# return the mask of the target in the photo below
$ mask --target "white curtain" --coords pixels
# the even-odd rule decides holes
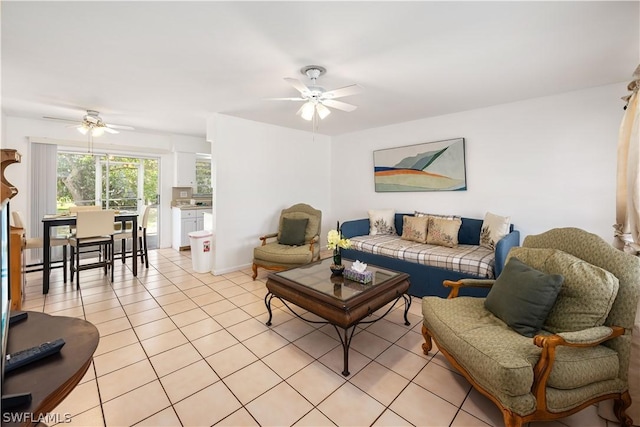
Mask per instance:
[[[46,214],[51,214],[56,213],[57,153],[57,145],[49,144],[31,143],[30,151],[31,157],[30,213],[29,229],[28,235],[35,237],[43,237],[42,217]],[[42,260],[42,251],[40,249],[30,251],[32,260],[37,259],[40,263]],[[52,259],[59,259],[61,254],[54,250],[60,248],[52,248]]]
[[[640,85],[640,65],[634,73],[634,79],[627,87],[632,93],[622,98],[628,102],[619,131],[618,150],[618,160],[616,206],[615,246],[629,253],[638,254],[640,250],[640,135],[638,131],[640,124],[640,111],[638,90]],[[629,373],[629,389],[633,405],[626,412],[634,421],[634,425],[640,426],[640,304],[639,302],[632,334],[632,346]],[[599,414],[607,419],[618,421],[613,414],[611,401],[600,403]]]

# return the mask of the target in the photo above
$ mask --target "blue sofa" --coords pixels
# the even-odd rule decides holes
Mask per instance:
[[[397,258],[383,255],[369,253],[353,249],[342,249],[343,258],[356,260],[381,267],[403,272],[409,274],[411,284],[408,293],[414,296],[421,297],[428,295],[446,297],[450,291],[442,285],[444,280],[451,280],[456,281],[463,278],[475,278],[482,279],[487,278],[478,276],[426,265]],[[494,277],[498,277],[501,272],[510,248],[520,245],[520,233],[511,226],[509,234],[501,239],[496,245],[495,254]],[[459,244],[479,245],[481,228],[484,221],[480,219],[462,218],[462,223],[458,235]],[[369,235],[369,219],[358,219],[343,222],[341,226],[341,232],[344,237],[350,239],[356,236]],[[489,289],[477,288],[462,289],[459,295],[478,296],[486,296]],[[404,215],[414,216],[412,214],[395,213],[395,225],[398,236],[402,235]]]

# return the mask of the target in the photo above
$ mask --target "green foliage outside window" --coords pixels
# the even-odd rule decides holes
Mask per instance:
[[[211,162],[208,160],[196,160],[196,194],[212,194],[211,177]]]
[[[142,158],[99,155],[68,153],[60,152],[58,156],[57,201],[57,211],[66,211],[71,205],[94,205],[97,199],[102,199],[103,208],[107,207],[105,201],[109,200],[109,208],[118,209],[136,210],[138,199],[138,175],[142,173],[143,188],[142,195],[144,204],[155,203],[158,192],[158,160]],[[96,181],[99,177],[96,173],[96,167],[100,167],[101,187],[101,195],[96,195]]]

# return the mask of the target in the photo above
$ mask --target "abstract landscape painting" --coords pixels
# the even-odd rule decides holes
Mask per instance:
[[[375,192],[445,191],[461,191],[467,189],[465,165],[465,142],[463,138],[414,145],[374,151],[374,170]]]

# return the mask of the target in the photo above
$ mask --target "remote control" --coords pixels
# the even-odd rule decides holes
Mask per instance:
[[[19,351],[6,356],[5,367],[4,372],[7,373],[27,364],[59,352],[61,348],[65,345],[65,340],[61,338],[54,341],[44,343],[40,345]]]
[[[24,312],[19,312],[13,313],[10,315],[9,322],[9,326],[11,326],[16,323],[23,320],[27,319],[28,315],[28,312],[22,311]]]

